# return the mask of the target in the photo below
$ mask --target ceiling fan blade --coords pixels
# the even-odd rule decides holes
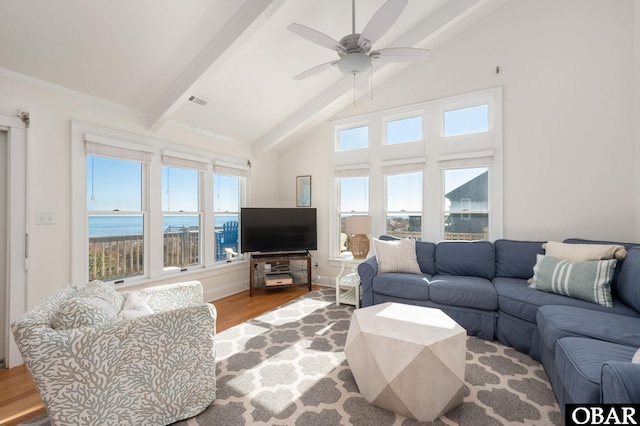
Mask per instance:
[[[336,51],[340,53],[346,53],[346,49],[340,43],[329,36],[316,30],[310,28],[296,23],[292,23],[286,28],[296,34],[312,42],[322,46]]]
[[[299,74],[294,77],[295,80],[301,80],[318,74],[328,69],[337,64],[338,60],[328,62],[311,68]]]
[[[430,50],[404,47],[400,47],[398,48],[390,48],[380,49],[376,51],[372,51],[369,55],[371,58],[381,62],[416,62],[426,60],[430,54]]]
[[[367,24],[362,32],[358,41],[358,45],[366,51],[373,44],[386,33],[399,17],[409,2],[406,0],[388,0],[373,16]]]

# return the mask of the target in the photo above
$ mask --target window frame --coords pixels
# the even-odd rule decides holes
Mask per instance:
[[[144,275],[125,278],[118,288],[125,288],[147,284],[168,279],[178,274],[182,274],[181,279],[200,279],[211,275],[213,269],[227,265],[231,262],[215,260],[215,239],[213,221],[213,176],[215,164],[224,164],[227,170],[236,171],[240,179],[240,208],[247,206],[251,176],[249,159],[236,158],[136,135],[116,131],[80,122],[71,122],[71,220],[74,225],[71,229],[71,281],[77,283],[86,283],[88,279],[88,212],[86,202],[87,178],[87,157],[84,146],[86,140],[107,146],[111,149],[138,150],[148,153],[151,158],[145,172],[147,185],[143,186],[143,198],[147,211],[145,219],[145,251],[144,255],[145,271]],[[199,192],[201,196],[199,202],[202,207],[200,257],[200,264],[174,270],[165,270],[163,263],[163,224],[164,214],[162,203],[162,159],[164,155],[175,157],[188,164],[199,163],[201,167]],[[232,261],[235,264],[246,261],[242,255]]]
[[[392,176],[406,175],[411,174],[420,173],[420,180],[422,192],[420,194],[421,202],[421,206],[424,207],[424,172],[420,168],[412,171],[394,172],[383,174],[384,184],[384,210],[383,219],[385,223],[384,233],[388,235],[387,226],[388,216],[391,214],[395,214],[399,216],[421,216],[421,227],[420,236],[415,240],[422,241],[424,212],[423,209],[419,210],[403,210],[397,211],[389,210],[388,202],[389,200],[389,185],[388,178]]]
[[[203,192],[204,186],[204,179],[205,171],[198,169],[167,164],[162,160],[161,169],[165,167],[172,168],[195,171],[197,174],[197,211],[186,211],[180,210],[176,211],[170,210],[165,210],[163,205],[161,209],[163,226],[164,231],[164,220],[166,216],[198,216],[198,263],[182,266],[164,266],[164,252],[163,255],[163,274],[175,272],[185,272],[189,270],[197,269],[201,268],[204,262],[203,255],[203,246],[204,234],[203,230],[204,214],[204,196]],[[161,184],[164,195],[164,181]]]
[[[241,251],[241,241],[239,231],[240,233],[240,220],[242,204],[243,182],[242,177],[221,173],[216,173],[214,170],[212,177],[213,178],[212,183],[213,211],[212,209],[214,233],[215,231],[215,220],[216,216],[229,215],[233,215],[237,216],[238,228],[238,233],[237,248],[239,254]],[[234,177],[238,179],[238,191],[237,195],[238,199],[238,211],[216,211],[215,191],[216,177],[221,176]],[[231,258],[217,259],[218,248],[215,246],[216,242],[214,240],[214,245],[215,253],[214,257],[217,262],[228,262],[234,260]]]
[[[148,211],[149,213],[147,198],[148,179],[149,175],[148,170],[149,166],[147,162],[123,158],[85,153],[85,160],[90,156],[114,159],[120,161],[132,161],[140,164],[141,181],[140,182],[140,210],[122,210],[118,209],[110,210],[90,210],[85,206],[87,229],[87,245],[90,238],[88,230],[91,216],[110,216],[114,217],[121,216],[142,216],[143,233],[142,238],[144,254],[148,248],[149,240]],[[142,273],[134,275],[118,277],[111,279],[97,277],[93,279],[102,279],[110,282],[112,281],[117,284],[122,282],[126,279],[136,279],[134,278],[145,276],[148,270],[149,264],[143,254]]]

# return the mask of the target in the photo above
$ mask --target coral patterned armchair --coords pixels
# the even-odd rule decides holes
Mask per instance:
[[[34,380],[53,425],[156,425],[167,424],[196,415],[208,407],[215,398],[215,355],[214,344],[216,311],[213,305],[202,302],[202,286],[194,281],[151,288],[129,293],[118,293],[108,284],[93,282],[82,288],[64,286],[12,324],[12,330],[28,370]]]

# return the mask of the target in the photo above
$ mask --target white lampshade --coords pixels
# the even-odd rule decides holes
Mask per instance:
[[[369,234],[371,231],[371,216],[351,216],[346,219],[345,232],[348,234]]]

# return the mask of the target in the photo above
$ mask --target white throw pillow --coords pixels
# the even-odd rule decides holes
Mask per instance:
[[[585,244],[573,244],[550,241],[543,245],[546,255],[573,262],[579,262],[614,259],[624,259],[626,256],[626,249],[621,245]]]
[[[638,349],[635,353],[632,359],[632,363],[640,364],[640,349]]]
[[[131,319],[151,314],[154,312],[146,303],[141,297],[138,292],[128,292],[124,305],[121,311],[117,316],[117,320],[124,320]]]
[[[376,257],[378,265],[378,273],[395,272],[422,274],[417,259],[415,247],[415,240],[405,239],[386,241],[382,241],[374,238],[374,248],[376,253]]]

